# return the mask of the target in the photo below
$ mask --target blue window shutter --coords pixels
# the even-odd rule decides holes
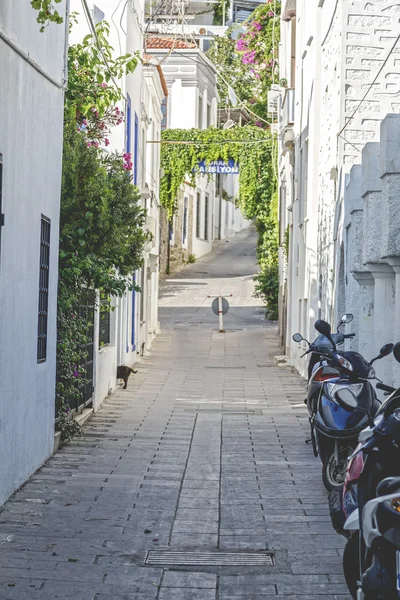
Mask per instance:
[[[135,350],[136,346],[135,345],[135,309],[136,293],[134,289],[132,291],[132,331],[131,336],[132,350]],[[136,274],[134,274],[133,277],[133,281],[135,284],[136,280]]]
[[[139,120],[137,115],[135,111],[135,120],[134,143],[134,155],[133,159],[134,179],[134,184],[137,185],[138,179],[138,169],[139,147]]]

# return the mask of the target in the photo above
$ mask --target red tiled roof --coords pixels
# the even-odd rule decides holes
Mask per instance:
[[[184,49],[197,49],[198,47],[196,43],[182,39],[171,37],[160,37],[152,36],[147,38],[146,43],[146,49]]]

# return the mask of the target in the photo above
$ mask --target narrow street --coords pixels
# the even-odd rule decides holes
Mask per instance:
[[[288,367],[277,367],[273,357],[280,353],[276,328],[264,320],[260,301],[253,298],[253,275],[256,270],[255,229],[244,230],[229,242],[221,242],[211,255],[185,268],[162,284],[160,306],[161,333],[129,382],[127,390],[119,389],[84,428],[83,435],[62,449],[3,507],[0,520],[0,600],[269,600],[276,597],[293,600],[348,600],[340,558],[343,541],[331,527],[320,464],[304,441],[308,434],[303,380]],[[226,334],[218,333],[218,318],[210,311],[211,295],[228,295],[231,308],[225,319]]]

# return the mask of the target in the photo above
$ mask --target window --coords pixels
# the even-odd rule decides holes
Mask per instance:
[[[100,297],[100,307],[99,330],[99,348],[110,343],[110,315],[111,311],[110,302],[110,298],[101,292]]]
[[[163,114],[161,125],[161,130],[165,130],[167,127],[168,106],[168,101],[167,97],[164,97],[164,98],[161,105],[162,116]]]
[[[184,201],[183,224],[182,233],[182,243],[185,244],[187,243],[187,230],[188,210],[188,200],[185,196]]]
[[[200,226],[201,206],[201,196],[200,192],[197,192],[196,209],[196,237],[200,239]]]
[[[204,240],[208,242],[208,229],[209,209],[209,198],[208,194],[205,194],[205,200],[204,219]]]
[[[201,95],[199,95],[198,115],[198,128],[201,129],[202,129],[203,117],[203,100]]]
[[[45,362],[47,357],[47,338],[48,316],[49,281],[50,238],[50,220],[42,215],[41,220],[40,249],[39,291],[38,320],[38,335],[37,358],[38,363]]]

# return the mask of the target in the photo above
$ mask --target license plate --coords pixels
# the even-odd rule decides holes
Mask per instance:
[[[396,576],[397,574],[397,587],[398,595],[400,595],[400,551],[398,550],[397,549],[396,556],[396,563],[397,567],[396,572],[397,570]]]

